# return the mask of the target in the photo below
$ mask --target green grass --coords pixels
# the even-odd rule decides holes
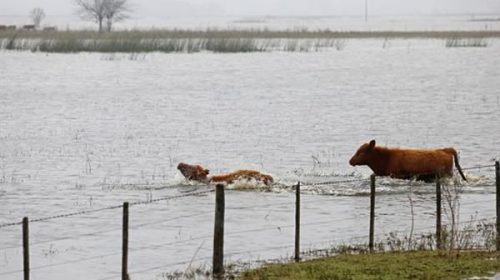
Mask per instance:
[[[475,276],[490,277],[500,270],[500,252],[460,252],[459,256],[454,255],[450,256],[448,252],[424,251],[379,253],[369,254],[344,254],[333,257],[293,264],[275,264],[242,273],[240,279],[312,279],[325,280],[374,279],[393,280],[408,279],[462,279]]]

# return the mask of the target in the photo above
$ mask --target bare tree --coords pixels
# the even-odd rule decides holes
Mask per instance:
[[[40,25],[42,21],[45,17],[46,16],[44,11],[42,8],[36,7],[38,8],[35,8],[31,11],[30,16],[32,20],[35,27],[35,28],[39,28]]]
[[[102,30],[102,25],[104,18],[104,4],[103,6],[104,1],[102,0],[75,0],[76,5],[79,7],[78,13],[79,13],[81,18],[85,20],[89,20],[97,22],[99,27],[99,32],[103,31]]]
[[[127,18],[128,16],[127,14],[129,10],[127,0],[74,0],[79,8],[78,12],[82,19],[94,21],[94,22],[98,23],[99,28],[99,32],[103,32],[103,25],[104,19],[106,22],[106,30],[111,32],[112,24],[115,22],[117,22]]]
[[[127,0],[105,0],[105,13],[107,32],[111,31],[112,27],[113,22],[118,22],[128,18],[128,14],[129,10],[127,2]]]

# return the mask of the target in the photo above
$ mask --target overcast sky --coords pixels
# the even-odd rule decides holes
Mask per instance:
[[[255,16],[266,15],[285,16],[289,15],[296,16],[302,15],[306,16],[321,15],[363,15],[365,0],[142,0],[128,0],[134,7],[134,17],[150,17],[195,16]],[[479,14],[483,13],[494,14],[500,14],[500,0],[368,0],[370,15],[417,15],[440,14]],[[40,7],[44,9],[47,15],[74,15],[75,8],[73,0],[0,0],[0,15],[26,15],[33,7]]]

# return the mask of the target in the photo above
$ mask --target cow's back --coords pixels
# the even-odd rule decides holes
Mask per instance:
[[[407,149],[390,149],[390,155],[387,167],[388,168],[387,173],[391,176],[399,178],[406,178],[418,175],[423,175],[430,176],[440,174],[452,175],[453,154],[446,149],[431,150]]]

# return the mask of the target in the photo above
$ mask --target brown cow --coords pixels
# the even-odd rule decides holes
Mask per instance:
[[[362,145],[349,162],[352,166],[361,165],[366,165],[370,167],[377,176],[390,176],[394,178],[405,179],[417,178],[418,180],[431,181],[437,176],[453,176],[453,161],[463,180],[467,181],[459,164],[457,152],[454,148],[430,149],[407,149],[389,148],[376,146],[375,139]]]
[[[244,179],[249,180],[254,179],[257,181],[263,182],[265,185],[269,185],[274,182],[272,176],[265,174],[259,172],[254,170],[237,170],[233,172],[225,174],[208,176],[209,170],[204,168],[200,165],[192,165],[184,163],[179,163],[177,167],[186,179],[200,182],[205,183],[225,183],[230,184],[235,181]]]

